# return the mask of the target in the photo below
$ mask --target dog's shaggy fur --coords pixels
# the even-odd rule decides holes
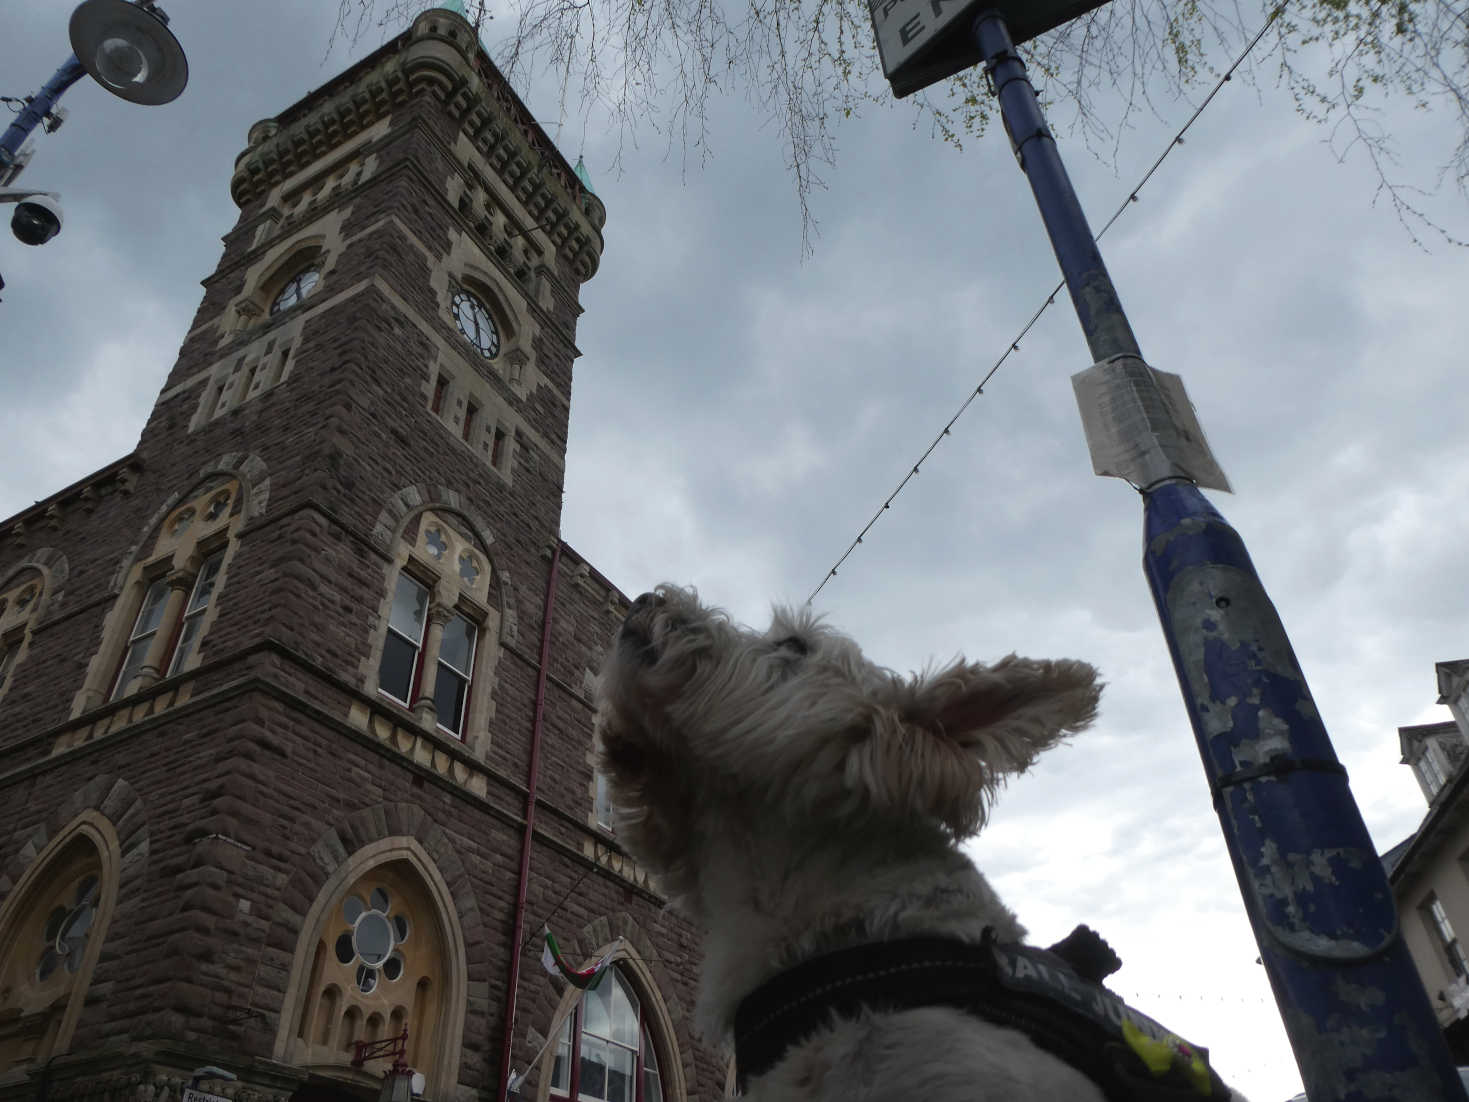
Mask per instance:
[[[834,949],[914,935],[941,935],[977,943],[988,926],[1004,941],[1020,941],[1026,932],[957,845],[982,827],[989,802],[1003,781],[1094,719],[1100,690],[1095,669],[1082,662],[1004,658],[991,666],[959,660],[938,672],[905,678],[866,661],[856,644],[804,612],[779,611],[763,634],[743,629],[684,589],[665,586],[636,600],[607,658],[600,685],[597,761],[610,782],[619,838],[705,934],[697,1023],[711,1040],[727,1039],[739,1001],[774,975],[803,960]],[[751,1082],[746,1097],[766,1102],[790,1100],[965,1100],[969,1102],[1102,1102],[1098,1086],[1021,1035],[950,1008],[926,1008],[849,1019],[789,1050],[775,1069]]]

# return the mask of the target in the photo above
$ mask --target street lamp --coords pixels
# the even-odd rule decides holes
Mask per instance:
[[[16,238],[24,244],[38,246],[50,240],[60,232],[63,218],[58,193],[39,191],[23,188],[0,188],[0,204],[15,203],[17,208],[12,218],[12,230]]]
[[[109,91],[131,102],[154,105],[170,102],[182,92],[188,80],[188,65],[181,46],[167,27],[167,15],[151,0],[85,0],[73,11],[68,30],[74,52],[57,70],[36,95],[28,98],[17,118],[0,137],[0,185],[12,183],[23,166],[17,157],[24,141],[36,126],[46,122],[49,130],[60,124],[60,116],[53,110],[63,92],[87,73]]]

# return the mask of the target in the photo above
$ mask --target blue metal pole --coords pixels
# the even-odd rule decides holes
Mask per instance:
[[[1281,623],[1238,535],[1191,481],[1173,479],[1145,488],[1144,564],[1252,928],[1311,1102],[1464,1102],[1466,1094],[1400,931],[1392,892]],[[1013,143],[1026,172],[1094,360],[1140,353],[1001,14],[989,10],[975,20],[974,31]]]
[[[1311,1102],[1397,1102],[1465,1097],[1444,1038],[1400,932],[1392,891],[1278,615],[1262,586],[1239,535],[1195,486],[1172,481],[1145,493],[1144,564],[1251,924]]]
[[[1024,64],[1015,51],[1006,25],[999,11],[982,12],[973,26],[1001,110],[1003,121],[1031,187],[1094,361],[1102,361],[1121,353],[1142,357],[1139,348],[1028,78]]]
[[[38,94],[34,96],[0,137],[0,167],[12,163],[23,142],[33,129],[45,119],[61,96],[69,87],[87,73],[75,55],[71,55],[55,72]]]

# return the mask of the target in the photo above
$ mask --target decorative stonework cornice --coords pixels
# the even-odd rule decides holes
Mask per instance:
[[[242,207],[327,154],[398,107],[422,96],[433,96],[516,197],[535,224],[570,263],[578,281],[590,279],[599,266],[606,211],[599,199],[582,184],[506,81],[480,49],[474,29],[460,15],[434,7],[418,16],[408,30],[321,91],[318,104],[304,102],[276,119],[262,120],[250,128],[248,148],[238,157],[231,183],[231,196]]]
[[[53,530],[62,527],[69,512],[77,509],[89,515],[95,510],[100,499],[112,493],[130,494],[143,467],[142,460],[135,454],[129,454],[6,519],[0,519],[0,546],[10,537],[20,537],[30,530]]]

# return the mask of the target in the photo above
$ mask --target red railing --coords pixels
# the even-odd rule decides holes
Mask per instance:
[[[352,1067],[361,1067],[367,1061],[392,1057],[396,1063],[403,1063],[406,1059],[408,1032],[405,1028],[402,1034],[377,1040],[354,1042],[354,1056],[351,1062]]]

